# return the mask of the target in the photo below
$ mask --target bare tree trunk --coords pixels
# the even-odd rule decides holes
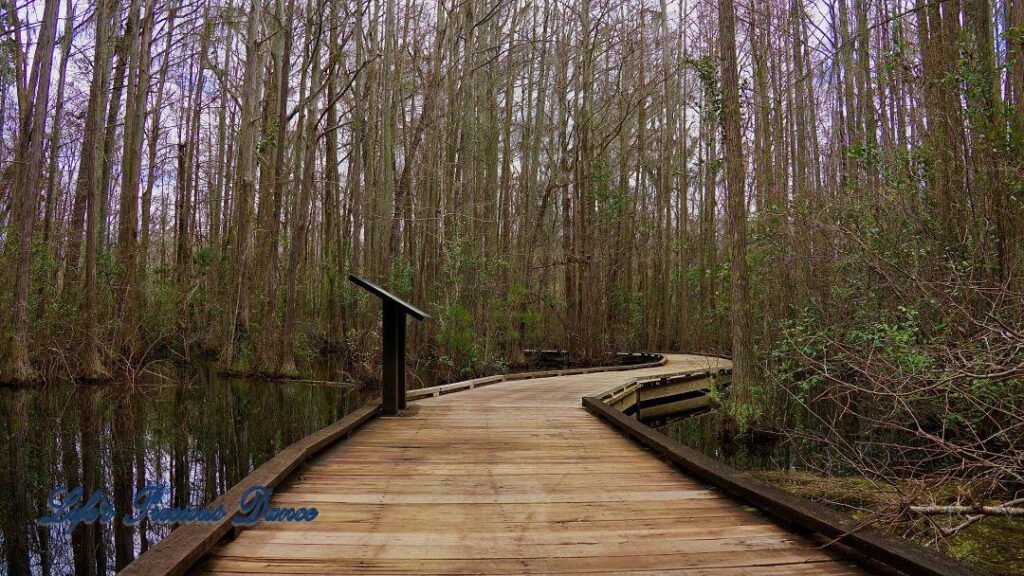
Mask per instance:
[[[104,157],[98,168],[100,180],[99,189],[99,218],[100,234],[98,238],[98,251],[103,252],[107,250],[109,227],[109,213],[111,182],[115,155],[117,151],[117,139],[118,117],[121,113],[121,102],[126,82],[127,64],[129,40],[136,32],[134,28],[137,24],[137,20],[130,17],[140,0],[123,0],[117,4],[113,16],[113,32],[116,36],[119,29],[122,11],[127,10],[129,15],[126,21],[124,31],[115,40],[113,46],[113,70],[110,88],[111,92],[107,100],[106,121],[104,125],[103,147]]]
[[[147,142],[148,154],[147,163],[148,169],[146,184],[141,203],[141,236],[139,248],[139,255],[141,259],[139,265],[141,277],[139,278],[140,290],[145,292],[147,288],[148,264],[151,239],[150,220],[152,208],[152,197],[156,178],[158,171],[157,145],[159,141],[161,132],[161,120],[166,81],[171,59],[171,52],[177,13],[177,1],[173,0],[168,8],[166,37],[164,59],[161,65],[157,81],[156,96],[151,116],[151,124]]]
[[[49,148],[50,154],[46,180],[47,184],[44,219],[43,238],[48,250],[56,255],[57,251],[51,249],[54,222],[60,176],[58,173],[60,141],[63,125],[63,110],[65,102],[65,91],[69,58],[72,38],[75,13],[75,7],[71,0],[67,1],[65,8],[65,26],[62,34],[60,67],[58,77],[58,83],[54,114],[54,120],[49,139]],[[56,277],[49,280],[56,283]]]
[[[250,237],[251,209],[254,192],[255,171],[253,158],[255,129],[257,118],[257,103],[260,97],[257,75],[262,63],[262,50],[259,35],[262,29],[261,16],[261,6],[253,0],[249,4],[246,38],[246,61],[241,92],[243,96],[239,134],[237,140],[238,151],[235,166],[235,192],[234,221],[232,233],[231,257],[237,272],[247,267],[250,260]],[[221,362],[228,368],[235,366],[240,336],[248,337],[249,312],[248,307],[248,273],[229,274],[231,281],[227,284],[224,341],[220,356]]]
[[[280,371],[285,374],[294,374],[298,372],[295,361],[294,337],[297,320],[297,279],[300,263],[304,256],[308,237],[308,225],[311,199],[313,192],[316,152],[319,139],[319,122],[320,116],[318,109],[319,94],[322,82],[322,67],[320,63],[320,54],[323,23],[323,13],[317,12],[315,19],[310,17],[311,27],[315,32],[309,40],[311,45],[310,70],[310,89],[304,139],[303,164],[303,174],[293,220],[291,242],[286,280],[285,307],[280,346],[281,350]]]
[[[85,188],[86,240],[84,306],[85,340],[83,354],[82,376],[87,379],[105,378],[106,370],[99,356],[99,339],[97,331],[97,256],[100,230],[99,215],[99,187],[101,179],[102,167],[105,162],[104,140],[98,138],[106,107],[106,93],[108,86],[112,53],[109,48],[111,19],[116,12],[115,4],[111,0],[100,2],[97,14],[96,51],[86,122],[86,129],[81,153],[82,159],[78,185],[80,191]]]
[[[137,25],[128,27],[135,32],[128,39],[128,85],[124,134],[124,146],[121,167],[121,196],[120,201],[117,251],[119,264],[117,286],[121,298],[117,340],[118,347],[129,361],[133,360],[139,344],[138,337],[142,300],[138,279],[139,194],[141,174],[141,154],[146,106],[149,91],[150,75],[150,46],[153,23],[154,0],[146,0],[145,11],[140,20],[139,7],[135,6],[130,18]]]
[[[12,232],[5,245],[16,247],[15,285],[11,310],[11,334],[5,335],[4,358],[0,379],[17,382],[32,380],[37,376],[29,360],[29,297],[32,267],[32,242],[41,183],[37,177],[42,168],[42,154],[48,104],[55,31],[59,4],[58,0],[46,0],[33,62],[33,68],[28,87],[31,96],[20,126],[13,202],[15,206]]]
[[[756,377],[750,318],[750,297],[748,283],[746,231],[746,219],[747,211],[745,198],[746,178],[746,165],[742,149],[741,118],[736,50],[735,10],[733,0],[719,0],[719,41],[722,77],[722,96],[723,142],[726,159],[726,183],[727,187],[731,264],[731,311],[733,370],[732,386],[736,404],[740,406],[749,399],[750,389]]]

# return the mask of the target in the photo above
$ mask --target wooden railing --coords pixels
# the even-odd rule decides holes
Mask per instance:
[[[619,353],[615,355],[621,359],[635,359],[636,363],[580,368],[556,369],[504,374],[474,379],[448,384],[408,391],[406,396],[410,400],[443,395],[502,382],[600,372],[632,370],[665,365],[666,359],[662,354],[641,352],[639,353]]]
[[[633,378],[600,394],[600,398],[603,402],[626,415],[631,416],[648,423],[655,422],[662,423],[674,419],[688,416],[710,408],[713,387],[724,391],[731,382],[731,367],[711,370],[682,372],[649,378]]]
[[[662,358],[662,354],[650,352],[617,352],[614,355],[619,364],[645,364]],[[564,349],[524,349],[523,354],[536,360],[546,359],[560,359],[570,356],[569,351]]]

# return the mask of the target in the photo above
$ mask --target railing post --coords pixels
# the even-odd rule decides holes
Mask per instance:
[[[394,316],[395,328],[399,345],[395,348],[397,369],[396,370],[396,381],[397,403],[399,411],[407,409],[406,366],[406,315],[396,308]]]
[[[395,415],[407,407],[405,377],[405,354],[406,314],[396,306],[386,303],[382,308],[383,345],[382,354],[383,365],[382,384],[382,412],[387,415]]]
[[[383,363],[382,378],[382,412],[386,415],[397,415],[400,409],[398,396],[400,373],[404,372],[403,368],[398,361],[399,337],[397,327],[397,317],[402,314],[386,301],[382,307],[382,359]]]

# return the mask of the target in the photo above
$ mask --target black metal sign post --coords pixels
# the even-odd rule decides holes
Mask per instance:
[[[430,317],[427,314],[361,277],[350,275],[350,280],[382,300],[382,355],[383,363],[382,386],[382,412],[386,415],[396,415],[406,407],[405,357],[406,316],[411,316],[419,321]]]

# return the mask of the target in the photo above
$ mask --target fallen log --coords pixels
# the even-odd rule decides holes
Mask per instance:
[[[965,506],[961,505],[939,506],[912,506],[908,509],[914,513],[924,515],[980,515],[1024,517],[1024,507],[1015,507],[1010,503],[994,506]]]

